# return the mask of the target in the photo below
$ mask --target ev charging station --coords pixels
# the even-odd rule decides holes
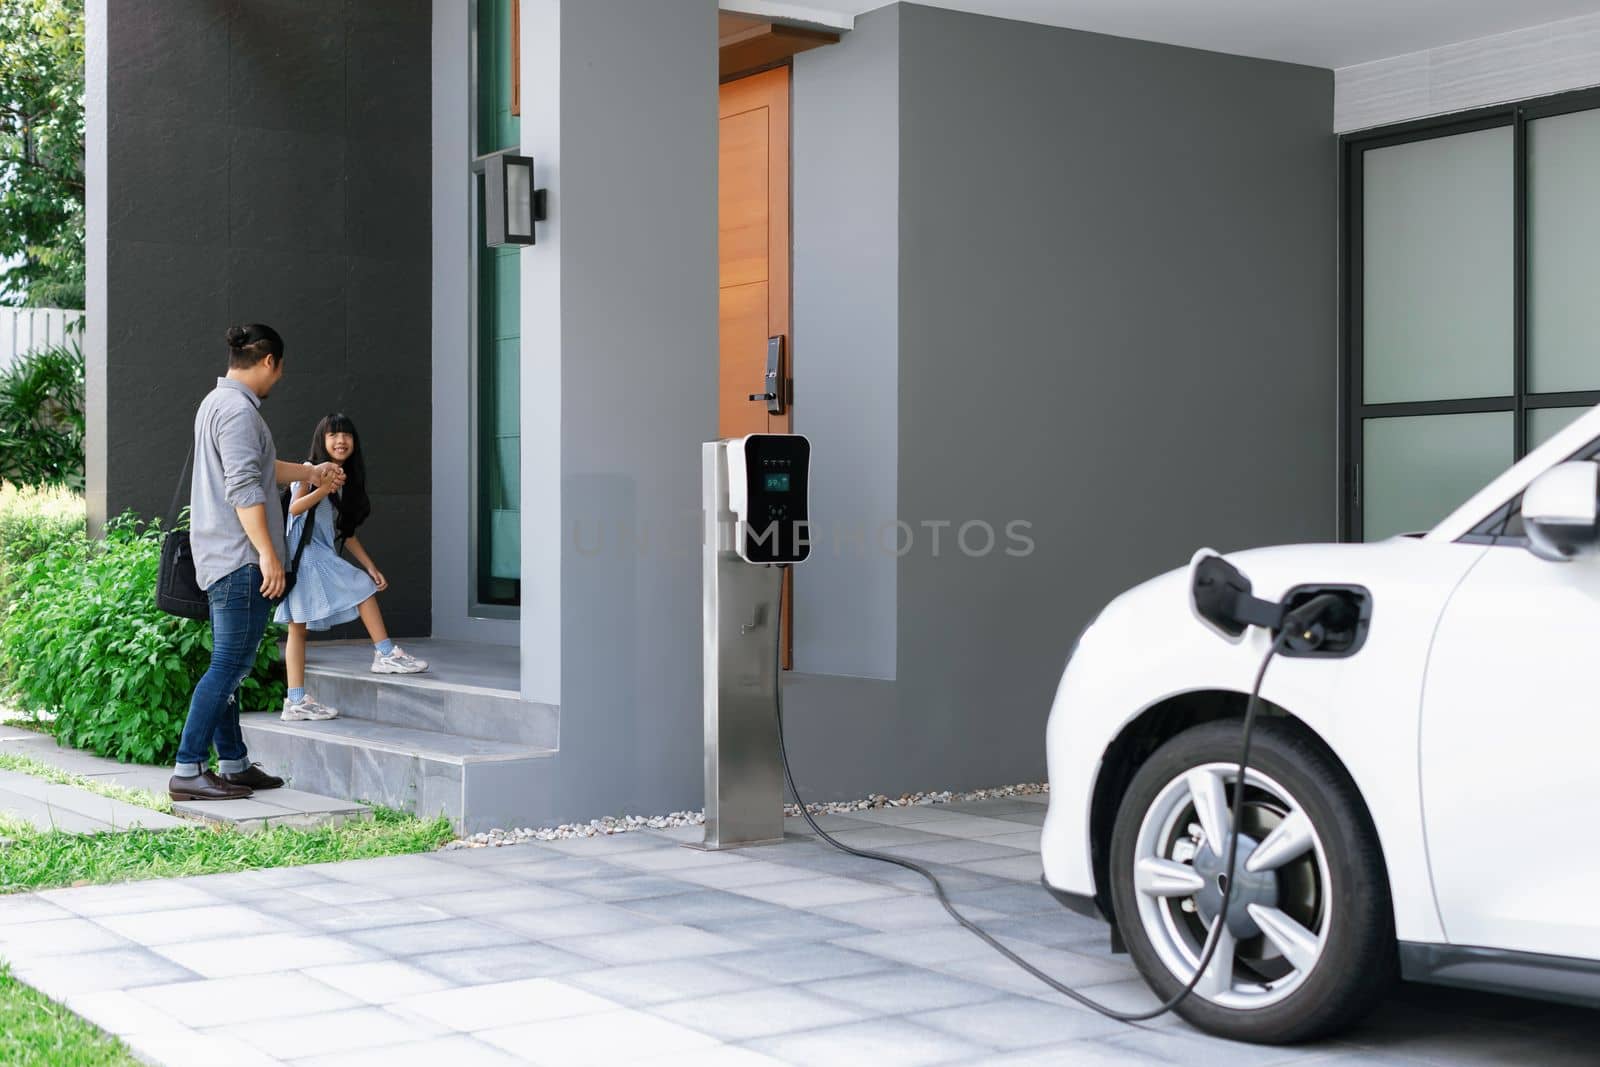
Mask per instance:
[[[784,837],[783,776],[779,734],[781,598],[784,568],[808,558],[808,494],[810,443],[803,435],[755,434],[702,445],[703,545],[703,625],[705,824],[704,840],[689,847],[716,850],[778,842]]]

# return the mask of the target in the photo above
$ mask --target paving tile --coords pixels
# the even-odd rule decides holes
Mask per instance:
[[[414,878],[427,878],[456,872],[445,863],[428,855],[402,855],[360,860],[349,860],[317,865],[313,868],[321,876],[338,880],[380,885],[398,885]]]
[[[433,854],[436,860],[447,863],[454,867],[495,867],[504,865],[527,864],[559,858],[563,853],[552,850],[548,845],[556,843],[521,842],[507,845],[450,849]]]
[[[871,953],[889,960],[916,965],[926,965],[971,957],[983,951],[989,951],[977,936],[953,923],[943,927],[878,933],[838,940],[837,945],[858,951]]]
[[[80,916],[93,917],[212,907],[227,903],[224,898],[182,882],[160,880],[132,882],[44,891],[38,896]]]
[[[405,875],[383,883],[383,887],[395,898],[423,899],[448,894],[489,893],[516,887],[520,883],[501,877],[500,868],[463,868],[432,875]]]
[[[591,837],[563,839],[537,843],[538,847],[560,854],[600,855],[606,858],[626,852],[656,850],[670,847],[677,842],[664,840],[649,832],[636,830],[609,834],[597,834]]]
[[[793,916],[792,910],[730,892],[696,889],[692,891],[625,901],[618,906],[662,922],[705,925],[780,918]]]
[[[562,889],[592,900],[614,902],[663,896],[695,889],[694,885],[661,875],[628,875],[618,876],[587,877],[554,883]]]
[[[592,969],[563,975],[562,982],[600,994],[622,1004],[646,1006],[684,999],[710,996],[755,988],[761,980],[737,971],[717,966],[707,960],[673,960],[664,962]]]
[[[138,943],[153,946],[226,937],[243,937],[269,933],[294,932],[294,924],[242,906],[230,904],[133,914],[100,916],[95,921],[107,929]]]
[[[16,957],[47,954],[55,956],[135,947],[129,940],[89,919],[72,917],[0,926],[0,956]]]
[[[946,840],[943,836],[927,832],[918,825],[882,825],[864,829],[841,831],[834,835],[842,842],[858,848],[877,850],[888,850],[895,846],[934,843]]]
[[[1106,959],[1014,941],[1007,946],[1031,964],[1056,980],[1072,988],[1096,986],[1123,981],[1133,970],[1126,958]],[[929,966],[949,973],[961,975],[969,972],[1010,991],[1032,996],[1056,997],[1050,988],[977,939],[969,938],[970,947],[966,955],[927,961]],[[1002,964],[1002,969],[991,969],[994,963]],[[951,947],[956,949],[960,945],[952,941]]]
[[[304,971],[306,976],[370,1004],[386,1004],[452,987],[451,983],[440,977],[408,963],[392,960],[307,967]]]
[[[719,1043],[712,1037],[641,1011],[621,1010],[485,1031],[477,1035],[479,1039],[529,1059],[534,1063],[563,1067],[590,1065],[605,1067],[632,1062],[644,1062],[675,1053],[688,1053],[715,1047]]]
[[[191,1031],[153,1032],[130,1035],[125,1040],[131,1049],[151,1063],[161,1064],[165,1067],[216,1067],[219,1063],[230,1067],[279,1067],[281,1061],[253,1049],[247,1042],[226,1033],[202,1033]]]
[[[373,960],[377,954],[372,950],[332,936],[312,934],[269,934],[246,937],[231,937],[205,941],[179,943],[157,947],[158,953],[204,977],[217,979],[305,969],[311,967],[347,964]]]
[[[942,819],[951,817],[951,813],[940,810],[942,806],[930,805],[910,805],[910,806],[875,809],[853,813],[851,817],[863,821],[891,825],[911,825],[936,822]]]
[[[515,1067],[527,1064],[526,1060],[495,1048],[470,1036],[458,1034],[405,1045],[339,1052],[295,1061],[295,1067],[441,1067]]]
[[[880,1015],[897,1015],[979,1004],[999,999],[1006,994],[991,986],[920,968],[904,966],[888,970],[844,978],[828,978],[803,985],[807,991],[865,1009]]]
[[[1291,1062],[1305,1054],[1270,1046],[1254,1045],[1222,1040],[1189,1032],[1144,1030],[1129,1028],[1122,1033],[1103,1037],[1102,1042],[1117,1051],[1130,1051],[1167,1063],[1181,1063],[1189,1067],[1256,1067]],[[1448,1062],[1458,1064],[1465,1062],[1452,1057]],[[1503,1063],[1512,1061],[1499,1059],[1485,1062]]]
[[[289,973],[181,982],[141,988],[132,992],[130,996],[191,1028],[202,1029],[275,1018],[292,1018],[359,1006],[359,1000],[304,975]]]
[[[1042,874],[1041,860],[1038,854],[1027,853],[1014,857],[992,859],[984,861],[963,864],[967,869],[984,874],[989,874],[1026,883],[1037,883]]]
[[[816,914],[880,931],[893,931],[953,926],[955,922],[932,895],[902,896],[837,905],[814,909]],[[1005,918],[1002,913],[973,905],[965,905],[959,909],[963,915],[986,926],[991,922]]]
[[[911,1067],[973,1058],[991,1050],[903,1020],[881,1019],[805,1031],[753,1041],[748,1047],[801,1067],[833,1067],[845,1063],[871,1064],[875,1067]]]
[[[226,1034],[270,1056],[291,1060],[352,1050],[365,1050],[386,1045],[402,1046],[440,1035],[446,1031],[435,1024],[404,1017],[378,1007],[360,1007],[286,1018],[232,1025],[224,1028]]]
[[[9,960],[15,976],[57,1000],[85,993],[123,989],[195,979],[199,976],[149,950],[141,948],[127,948],[77,954],[21,957],[11,956]]]
[[[109,1033],[120,1036],[141,1032],[169,1032],[185,1028],[177,1019],[138,997],[135,992],[123,990],[106,991],[80,994],[66,998],[63,1002],[67,1008]]]
[[[738,920],[725,923],[715,922],[695,922],[695,926],[753,945],[767,946],[787,943],[827,941],[869,934],[871,929],[812,913],[785,911],[776,917],[752,920]]]
[[[948,815],[926,824],[921,824],[920,828],[933,833],[964,838],[985,838],[1017,832],[1014,824],[1005,820],[956,813]]]
[[[303,926],[316,931],[328,933],[378,929],[446,921],[454,918],[442,909],[416,900],[396,900],[335,907],[326,907],[311,911],[296,907],[292,910],[295,920]]]
[[[1000,1049],[1011,1050],[1127,1032],[1126,1025],[1083,1008],[1018,996],[982,1003],[958,1005],[907,1016],[910,1021],[968,1040]]]
[[[611,933],[654,925],[654,920],[616,905],[597,902],[589,902],[581,904],[541,909],[534,911],[481,916],[482,920],[508,929],[526,938],[546,940],[593,934]]]
[[[346,935],[350,940],[395,957],[402,957],[431,953],[503,946],[518,939],[506,928],[470,919],[451,918],[441,921],[354,931]]]
[[[951,892],[950,898],[957,907],[964,910],[968,905],[1010,915],[1021,915],[1039,912],[1063,913],[1067,910],[1039,884],[1026,885],[1002,884],[996,887],[981,889],[968,889]]]
[[[418,902],[436,907],[454,916],[493,918],[507,914],[527,913],[573,905],[583,905],[587,899],[582,895],[562,889],[533,885],[516,885],[509,888],[501,888],[487,891],[438,893],[415,898]]]
[[[865,1012],[841,1003],[824,999],[792,986],[752,990],[676,1001],[652,1008],[654,1014],[727,1042],[739,1043],[798,1030],[857,1021],[865,1017]]]
[[[180,884],[230,899],[240,894],[250,894],[269,889],[301,886],[324,883],[328,881],[321,872],[327,865],[306,865],[298,866],[250,870],[189,877],[176,884]]]
[[[740,942],[686,926],[664,925],[609,934],[588,935],[550,941],[550,946],[601,962],[616,964],[648,963],[663,960],[708,956],[742,950],[746,947]]]
[[[1173,1067],[1172,1061],[1146,1056],[1134,1050],[1119,1048],[1093,1039],[1082,1041],[1064,1042],[985,1058],[979,1061],[984,1067],[1157,1067]]]
[[[499,865],[492,868],[499,876],[518,881],[542,884],[581,879],[614,878],[625,877],[636,872],[603,861],[582,856],[565,856],[557,860],[522,864]]]
[[[826,877],[798,882],[776,883],[734,887],[730,891],[757,899],[790,907],[810,908],[897,896],[901,893],[893,887],[841,877]]]
[[[945,838],[936,842],[890,848],[885,851],[895,856],[920,861],[969,865],[976,861],[1024,857],[1037,862],[1037,855],[1004,845],[999,845],[985,839],[965,838]]]
[[[325,881],[315,884],[290,887],[284,891],[288,897],[301,899],[318,904],[336,904],[347,905],[362,904],[395,899],[394,895],[383,888],[366,884],[338,881]]]
[[[594,967],[594,961],[546,944],[520,944],[493,948],[485,948],[433,953],[417,956],[408,961],[416,967],[445,979],[455,985],[468,985],[561,975]]]
[[[0,895],[0,926],[74,918],[74,913],[37,894]]]
[[[829,944],[811,944],[758,949],[720,956],[714,960],[717,964],[774,984],[785,984],[811,982],[826,978],[840,978],[889,969],[894,966],[884,958]]]
[[[678,847],[644,849],[609,857],[615,864],[636,870],[653,872],[687,870],[706,870],[714,868],[736,866],[753,861],[751,857],[735,851],[705,851]]]
[[[750,860],[743,864],[702,870],[694,869],[672,871],[673,880],[712,888],[729,889],[740,886],[794,881],[807,878],[806,874],[793,866],[759,860]]]
[[[508,1026],[618,1010],[621,1004],[554,979],[536,978],[498,983],[490,983],[423,994],[399,1002],[397,1007],[405,1012],[429,1019],[445,1027],[465,1032],[475,1032]]]
[[[783,1067],[783,1062],[750,1049],[728,1045],[698,1049],[689,1052],[651,1058],[647,1061],[651,1067]]]

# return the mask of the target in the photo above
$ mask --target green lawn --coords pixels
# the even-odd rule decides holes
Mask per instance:
[[[5,963],[0,963],[0,1063],[13,1067],[131,1067],[140,1063],[122,1043],[10,975]]]

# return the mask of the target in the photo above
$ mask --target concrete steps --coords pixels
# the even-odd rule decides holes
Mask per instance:
[[[246,714],[242,721],[252,759],[289,778],[292,788],[429,815],[445,814],[462,832],[541,824],[548,810],[549,762],[559,746],[559,714],[554,707],[522,701],[516,687],[516,649],[425,640],[403,642],[408,652],[430,661],[431,671],[417,676],[373,675],[370,644],[321,642],[311,647],[306,687],[320,702],[340,709],[340,718],[324,722],[282,722],[275,713]]]

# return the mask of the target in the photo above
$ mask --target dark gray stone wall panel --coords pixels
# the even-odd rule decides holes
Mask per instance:
[[[227,367],[223,333],[233,323],[263,320],[280,330],[287,342],[286,376],[262,408],[284,459],[303,458],[316,420],[332,411],[347,410],[362,428],[374,467],[375,517],[369,536],[385,547],[379,558],[395,589],[383,599],[390,628],[405,637],[429,632],[431,412],[429,322],[431,188],[428,171],[431,5],[421,0],[163,0],[159,3],[110,0],[108,18],[105,483],[89,488],[104,495],[107,511],[164,515],[185,454],[195,405]]]

